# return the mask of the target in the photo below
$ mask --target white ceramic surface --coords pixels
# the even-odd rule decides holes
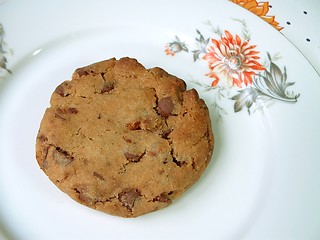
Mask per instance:
[[[0,22],[4,28],[3,45],[7,62],[6,67],[12,74],[2,73],[0,95],[0,224],[3,237],[18,239],[245,239],[320,239],[320,163],[319,159],[320,139],[319,77],[300,52],[277,31],[259,18],[230,2],[201,0],[196,2],[180,1],[80,1],[40,1],[7,1],[0,5]],[[112,57],[120,58],[124,56],[134,57],[147,67],[159,66],[186,80],[189,87],[195,87],[208,104],[211,113],[216,142],[215,151],[210,165],[200,180],[188,192],[166,209],[133,219],[124,219],[97,212],[76,203],[54,186],[40,169],[35,161],[35,140],[40,121],[54,89],[63,80],[70,79],[74,68]],[[245,106],[241,111],[235,112],[232,97],[240,91],[249,89],[251,85],[240,88],[231,87],[229,94],[219,102],[226,113],[218,120],[212,104],[216,99],[216,90],[204,88],[213,80],[204,75],[208,72],[208,63],[202,59],[193,62],[192,52],[198,29],[212,39],[221,40],[205,23],[209,20],[212,25],[231,32],[234,36],[243,32],[242,23],[233,19],[244,19],[251,34],[250,44],[256,45],[262,61],[267,61],[267,53],[281,57],[275,61],[283,73],[285,68],[288,82],[296,83],[288,89],[300,95],[295,103],[273,99],[258,110],[249,114]],[[185,44],[189,51],[181,51],[172,56],[165,55],[165,46],[174,40],[176,35]]]
[[[316,0],[307,0],[305,1],[297,1],[293,2],[285,1],[270,1],[271,8],[270,9],[270,15],[274,15],[279,22],[284,28],[281,32],[285,37],[295,45],[314,67],[320,75],[320,31],[318,25],[320,21],[320,17],[319,13],[320,7],[320,1]]]

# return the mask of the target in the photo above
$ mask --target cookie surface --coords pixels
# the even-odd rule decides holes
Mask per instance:
[[[50,106],[46,111],[41,123],[36,142],[36,157],[39,165],[54,184],[76,201],[89,207],[114,215],[125,217],[134,217],[166,207],[198,180],[210,161],[213,149],[214,142],[210,119],[207,107],[194,89],[186,90],[185,82],[159,68],[146,69],[134,59],[124,58],[119,60],[113,59],[100,62],[78,69],[73,73],[72,80],[64,82],[56,88],[51,97]]]

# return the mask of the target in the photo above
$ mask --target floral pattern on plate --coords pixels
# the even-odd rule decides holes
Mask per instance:
[[[4,30],[2,24],[0,24],[0,80],[2,80],[5,76],[7,73],[11,73],[11,72],[7,67],[7,56],[9,49],[8,51],[7,45],[4,41]]]
[[[266,14],[269,12],[269,2],[258,2],[255,0],[229,0],[232,2],[248,10],[261,18],[272,26],[279,31],[280,31],[284,28],[278,25],[280,24],[276,21],[275,20],[275,16],[270,16]]]
[[[288,90],[288,88],[294,84],[294,82],[288,82],[286,67],[281,67],[275,62],[281,58],[279,54],[272,56],[270,53],[266,52],[264,61],[261,61],[261,54],[257,49],[257,45],[251,43],[251,36],[246,21],[238,19],[232,19],[241,23],[241,35],[232,33],[227,30],[222,30],[219,26],[215,27],[209,21],[206,23],[217,37],[205,37],[197,28],[194,47],[192,50],[190,45],[182,41],[177,35],[173,41],[165,44],[165,52],[169,57],[181,52],[192,53],[194,62],[203,60],[207,62],[209,71],[203,74],[210,79],[211,84],[195,81],[191,81],[200,87],[205,91],[212,91],[215,97],[213,105],[217,111],[220,118],[228,112],[222,106],[221,101],[227,99],[233,101],[233,106],[234,112],[238,112],[246,108],[249,114],[266,107],[274,101],[297,102],[300,95]]]

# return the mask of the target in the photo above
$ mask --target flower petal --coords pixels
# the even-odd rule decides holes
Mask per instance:
[[[240,37],[237,35],[236,36],[235,40],[236,38],[236,44],[239,46],[241,46],[241,42],[242,42]]]
[[[229,42],[232,42],[233,40],[233,36],[229,31],[225,30],[225,34],[227,39],[228,39]]]

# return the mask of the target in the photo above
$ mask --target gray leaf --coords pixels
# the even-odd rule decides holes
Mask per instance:
[[[264,95],[269,97],[273,99],[290,102],[296,102],[300,94],[295,95],[294,93],[288,95],[287,88],[293,85],[293,82],[287,82],[287,74],[285,66],[283,73],[280,68],[276,64],[272,62],[271,57],[267,52],[270,63],[269,71],[266,69],[263,74],[258,74],[258,78],[254,78],[253,82],[254,86],[259,92],[260,95]]]
[[[7,60],[4,55],[0,55],[0,68],[5,69],[6,69],[6,64]]]
[[[236,101],[234,105],[234,112],[238,112],[242,110],[243,108],[243,106],[240,101]]]
[[[255,101],[258,95],[258,94],[257,90],[251,87],[240,91],[239,92],[239,93],[235,95],[230,99],[235,100],[234,107],[234,111],[237,112],[241,111],[245,105],[248,109],[248,111]]]
[[[199,58],[199,56],[201,52],[200,50],[196,50],[192,51],[193,53],[193,58],[194,62],[198,60]]]

